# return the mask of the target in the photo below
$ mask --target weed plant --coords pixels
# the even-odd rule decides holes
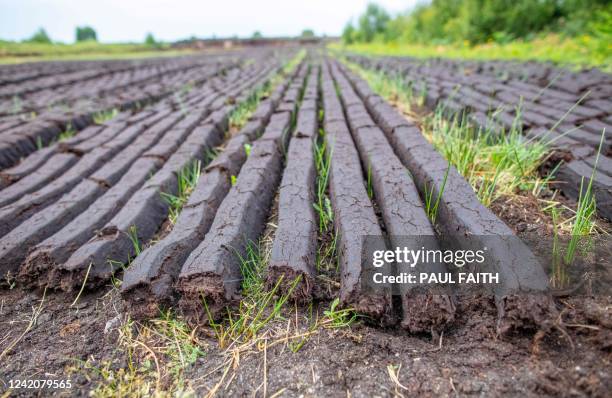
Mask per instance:
[[[182,208],[187,201],[191,193],[197,184],[201,174],[201,163],[199,160],[192,162],[179,171],[177,178],[178,187],[176,195],[165,192],[161,192],[161,196],[169,205],[169,220],[174,225]]]

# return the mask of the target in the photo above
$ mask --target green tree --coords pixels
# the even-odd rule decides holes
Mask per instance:
[[[467,42],[474,44],[489,41],[505,42],[519,38],[529,39],[540,33],[557,32],[570,36],[592,34],[600,37],[601,33],[609,30],[610,23],[608,15],[612,12],[612,2],[608,0],[433,0],[419,4],[412,10],[392,18],[380,7],[374,4],[369,4],[364,14],[359,17],[356,28],[349,23],[345,28],[342,36],[345,43],[356,41],[369,42],[373,40],[416,42],[435,44],[446,44],[454,42]]]
[[[381,7],[374,3],[369,3],[365,13],[358,19],[358,26],[359,30],[358,34],[361,40],[367,42],[371,42],[378,34],[382,34],[384,33],[390,18],[389,14]]]
[[[350,21],[345,25],[345,26],[341,35],[342,39],[345,44],[352,44],[355,40],[355,29]]]
[[[315,37],[314,31],[311,29],[304,29],[301,34],[301,37],[304,38],[311,38]]]
[[[158,43],[151,32],[147,33],[145,40],[145,44],[149,46],[157,46],[158,44]]]
[[[28,41],[26,42],[39,43],[46,43],[50,44],[52,42],[50,38],[46,32],[44,28],[41,27],[34,33],[32,37],[25,41]]]
[[[91,41],[97,41],[97,36],[96,32],[92,27],[88,26],[85,26],[81,27],[77,27],[76,30],[76,42]]]
[[[252,38],[254,39],[258,39],[263,38],[263,36],[261,32],[260,31],[256,31],[252,34]]]

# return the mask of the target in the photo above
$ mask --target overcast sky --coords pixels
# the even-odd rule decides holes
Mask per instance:
[[[364,11],[369,0],[303,0],[299,1],[241,0],[74,0],[0,0],[0,39],[19,40],[30,37],[39,27],[44,27],[53,41],[74,42],[76,25],[90,25],[97,31],[98,39],[105,42],[143,41],[147,32],[152,32],[157,39],[171,41],[187,38],[193,35],[200,37],[227,37],[235,35],[247,37],[257,30],[268,36],[298,35],[305,28],[313,29],[316,34],[338,35],[347,21],[355,18]],[[417,0],[379,0],[378,3],[392,13],[405,11],[415,4]]]

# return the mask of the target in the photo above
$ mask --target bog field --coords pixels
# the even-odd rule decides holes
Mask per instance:
[[[0,396],[169,396],[348,397],[393,396],[608,396],[611,390],[612,306],[610,291],[612,272],[612,75],[600,69],[567,69],[550,63],[363,55],[335,46],[297,42],[150,58],[32,62],[0,66]],[[495,291],[387,283],[373,288],[369,251],[409,246],[457,254],[481,248],[487,254],[480,272],[499,276]],[[430,275],[456,275],[469,269],[440,260],[427,265]],[[379,269],[392,277],[417,272],[396,260]]]

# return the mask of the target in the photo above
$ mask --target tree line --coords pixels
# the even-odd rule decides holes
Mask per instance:
[[[96,31],[90,26],[81,26],[75,28],[75,42],[97,42],[98,40]],[[49,44],[54,43],[44,28],[41,27],[29,38],[23,42]],[[151,33],[147,33],[144,42],[147,45],[155,47],[160,45],[160,44]]]
[[[518,39],[530,39],[542,33],[558,33],[571,36],[586,34],[593,35],[604,35],[612,38],[612,2],[608,0],[434,0],[418,5],[411,10],[392,16],[382,7],[374,3],[370,3],[363,14],[358,17],[356,21],[349,21],[343,30],[342,39],[347,44],[358,42],[399,42],[429,44],[446,44],[460,42],[475,44],[491,41],[506,42]]]

